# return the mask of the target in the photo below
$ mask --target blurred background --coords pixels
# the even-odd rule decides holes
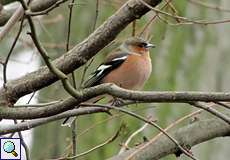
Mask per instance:
[[[180,21],[161,15],[161,18],[155,18],[142,35],[158,46],[150,51],[153,64],[153,70],[152,75],[148,82],[145,86],[145,90],[154,91],[229,91],[230,72],[228,72],[230,57],[230,47],[229,43],[230,31],[229,23],[224,23],[208,25],[196,24],[178,24]],[[125,126],[118,138],[111,143],[89,154],[77,159],[91,159],[98,160],[105,159],[117,154],[123,144],[131,134],[144,125],[144,123],[121,113],[113,111],[111,116],[103,113],[78,117],[77,122],[77,152],[81,153],[103,142],[115,134],[122,124]],[[60,127],[62,120],[44,125],[23,133],[31,152],[31,159],[36,160],[52,159],[68,155],[71,151],[71,129],[67,127]],[[96,20],[96,28],[101,24],[119,8],[126,1],[122,0],[75,0],[72,20],[70,42],[70,48],[80,42],[95,30],[94,25]],[[45,16],[34,17],[41,42],[48,51],[50,57],[54,59],[64,54],[66,49],[66,44],[68,25],[68,17],[69,11],[67,2]],[[173,7],[165,7],[164,11],[173,14],[177,14],[195,20],[204,20],[209,22],[219,20],[230,19],[230,0],[172,0]],[[34,46],[29,36],[25,33],[30,29],[25,25],[21,36],[14,50],[10,60],[7,72],[8,79],[14,79],[34,70],[43,64],[43,62]],[[134,112],[157,120],[158,124],[164,128],[174,122],[178,119],[196,110],[196,109],[186,104],[140,104],[127,107]],[[230,155],[230,138],[219,138],[196,146],[192,148],[193,154],[198,158],[204,160],[227,160]],[[57,82],[52,85],[36,93],[31,103],[48,102],[67,98],[68,94],[64,90],[60,82]],[[126,38],[132,36],[134,31],[132,23],[117,37],[117,39],[95,56],[94,60],[86,72],[86,77],[101,63],[109,51],[113,49]],[[5,59],[8,53],[18,29],[19,23],[0,44],[0,59]],[[143,131],[133,138],[129,146],[132,147],[143,142],[143,138],[152,139],[158,132],[152,127],[148,126]],[[135,23],[135,35],[139,35],[156,13],[150,12]],[[75,74],[77,86],[79,87],[82,78],[84,66],[74,72]],[[197,117],[200,119],[212,117],[208,114],[203,113]],[[187,120],[173,129],[189,124],[191,120]],[[26,103],[31,95],[29,95],[17,103]],[[172,155],[161,159],[168,160],[174,160],[176,157]],[[0,125],[6,125],[12,122],[8,121],[2,121]],[[189,159],[183,156],[179,159]],[[158,8],[164,6],[163,2]]]

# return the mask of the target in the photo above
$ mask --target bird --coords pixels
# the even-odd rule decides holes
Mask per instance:
[[[141,90],[146,82],[149,78],[151,74],[152,70],[152,66],[149,49],[155,47],[155,45],[150,43],[142,38],[140,37],[130,37],[125,40],[120,46],[109,54],[108,55],[103,63],[100,64],[97,68],[86,81],[83,86],[83,88],[87,88],[91,87],[105,83],[112,83],[122,88],[132,90]],[[70,127],[75,117],[67,117],[62,124],[62,126],[68,126]]]

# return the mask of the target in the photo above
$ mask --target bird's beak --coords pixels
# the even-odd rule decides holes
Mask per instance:
[[[146,48],[155,48],[156,46],[154,44],[148,43],[146,46]]]

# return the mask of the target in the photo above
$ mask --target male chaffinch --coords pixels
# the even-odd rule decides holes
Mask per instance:
[[[132,37],[124,41],[120,47],[108,55],[104,63],[102,63],[84,84],[84,88],[90,87],[104,83],[113,83],[123,88],[133,90],[138,90],[142,89],[145,83],[150,76],[152,69],[151,59],[149,53],[149,48],[156,46],[149,43],[141,38],[136,37]],[[69,126],[73,121],[76,117],[69,117],[63,122],[62,126]]]

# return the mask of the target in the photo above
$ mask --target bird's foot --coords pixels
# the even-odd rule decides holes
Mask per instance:
[[[112,105],[117,107],[121,106],[125,104],[124,100],[123,100],[119,98],[114,98],[111,104]]]

